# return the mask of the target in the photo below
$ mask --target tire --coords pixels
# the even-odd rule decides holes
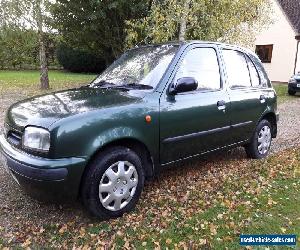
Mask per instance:
[[[89,165],[82,181],[81,196],[84,205],[92,215],[104,220],[112,218],[116,218],[122,216],[124,213],[129,212],[134,208],[142,192],[145,179],[140,157],[134,152],[128,148],[119,146],[121,147],[114,147],[106,150],[97,155],[93,161]]]
[[[291,95],[295,95],[296,93],[296,91],[290,90],[288,90],[288,94]]]
[[[268,155],[271,144],[272,138],[272,126],[268,120],[262,119],[257,126],[253,136],[252,137],[250,143],[245,146],[246,153],[249,158],[256,159],[260,159],[264,158]]]

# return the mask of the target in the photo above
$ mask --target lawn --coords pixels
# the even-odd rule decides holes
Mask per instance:
[[[19,91],[26,88],[26,92],[30,95],[31,94],[37,94],[40,92],[39,87],[39,72],[34,70],[30,71],[10,71],[4,70],[6,71],[0,71],[0,93],[4,93],[10,91]],[[79,86],[88,83],[95,78],[95,74],[82,74],[65,72],[63,71],[53,70],[49,72],[49,77],[51,90],[63,89],[66,88]]]
[[[281,103],[292,100],[296,97],[294,96],[292,96],[288,95],[288,85],[283,83],[273,83],[273,86],[276,91],[276,92],[278,96],[278,103]],[[297,95],[298,97],[298,94]]]

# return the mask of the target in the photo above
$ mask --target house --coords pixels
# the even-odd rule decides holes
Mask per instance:
[[[300,71],[300,44],[299,46],[300,38],[300,0],[271,0],[271,4],[273,5],[274,14],[273,23],[266,29],[261,32],[256,38],[256,52],[263,63],[265,68],[266,69],[271,80],[278,82],[287,82],[294,73]]]

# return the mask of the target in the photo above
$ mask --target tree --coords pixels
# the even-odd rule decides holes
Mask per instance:
[[[255,37],[255,33],[270,22],[269,14],[271,11],[268,0],[170,0],[153,0],[151,8],[147,16],[139,19],[127,21],[127,36],[126,41],[128,48],[138,44],[156,43],[174,40],[194,39],[201,40],[209,40],[235,43],[243,45],[250,45]]]
[[[179,27],[179,41],[184,41],[185,39],[186,34],[187,20],[189,12],[189,6],[191,1],[189,0],[184,0],[183,6],[182,11],[183,9],[183,13],[181,15]]]
[[[124,51],[124,49],[126,34],[125,28],[126,24],[126,20],[132,20],[147,15],[147,12],[152,1],[130,0],[71,0],[56,0],[51,9],[51,14],[53,18],[53,28],[57,29],[63,38],[62,42],[75,49],[84,50],[104,59],[107,65],[109,64]]]
[[[27,29],[10,25],[4,25],[0,27],[0,69],[28,69],[37,68],[39,65],[39,46],[38,35],[36,31],[31,29]],[[57,45],[56,41],[57,35],[50,33],[44,33],[44,37],[46,49],[46,54],[48,65],[57,66],[57,62],[55,56],[56,49]]]
[[[49,18],[49,14],[48,9],[50,2],[46,0],[1,0],[0,5],[2,10],[1,14],[2,18],[2,25],[13,25],[19,27],[34,29],[38,33],[39,47],[40,69],[40,89],[48,89],[49,87],[48,69],[46,53],[45,36],[45,32],[47,29],[47,19]]]
[[[19,67],[20,68],[24,66],[30,65],[36,65],[37,60],[38,44],[38,40],[37,36],[35,32],[31,30],[24,30],[18,27],[4,25],[4,26],[0,27],[0,68],[4,69],[5,68],[15,68]]]

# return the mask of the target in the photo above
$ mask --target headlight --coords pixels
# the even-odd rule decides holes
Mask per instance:
[[[289,83],[296,83],[297,82],[296,79],[292,78],[289,80]]]
[[[46,129],[34,127],[26,127],[25,130],[23,137],[23,145],[24,147],[32,150],[41,151],[46,152],[44,151],[49,151],[50,145],[50,133]]]

